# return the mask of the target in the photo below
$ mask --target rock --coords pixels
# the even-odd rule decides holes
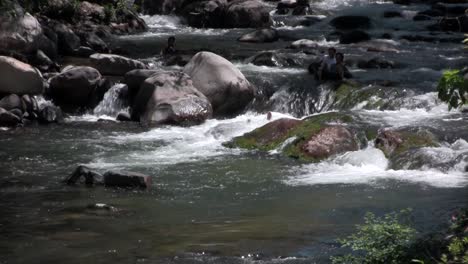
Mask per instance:
[[[53,41],[46,36],[45,35],[41,35],[39,38],[38,43],[38,50],[40,50],[49,58],[53,60],[57,59],[58,55],[58,52],[57,41]]]
[[[431,17],[426,15],[417,14],[417,16],[416,14],[413,18],[413,21],[424,21],[431,20]]]
[[[223,19],[224,11],[227,5],[227,0],[209,0],[207,1],[197,1],[190,3],[184,7],[184,9],[182,12],[183,16],[187,19],[188,24],[193,27],[200,28],[214,28],[223,27],[224,21]]]
[[[122,112],[118,113],[118,114],[116,118],[117,121],[125,122],[130,121],[132,121],[131,116],[129,113],[125,112]]]
[[[79,66],[75,67],[70,67],[65,69],[59,74],[50,79],[50,92],[53,99],[56,104],[64,107],[68,110],[74,110],[80,107],[84,107],[88,106],[93,92],[100,83],[102,77],[100,73],[94,68],[83,66]]]
[[[90,60],[94,67],[99,70],[102,74],[107,75],[111,75],[122,76],[128,72],[132,70],[139,69],[146,69],[147,67],[145,64],[137,60],[132,59],[117,55],[111,54],[101,54],[97,53],[90,56]]]
[[[362,29],[366,29],[370,27],[371,25],[371,21],[369,17],[363,16],[340,16],[331,20],[330,23],[331,25],[340,30],[347,30]]]
[[[31,60],[32,64],[39,68],[39,69],[43,71],[47,71],[51,68],[53,68],[55,64],[52,61],[42,50],[37,50],[36,54],[35,55]]]
[[[87,58],[92,55],[96,53],[96,51],[89,47],[81,46],[76,50],[74,52],[74,56],[85,58]]]
[[[142,123],[146,125],[159,124],[167,124],[188,125],[201,123],[212,115],[212,110],[211,105],[207,98],[193,86],[192,81],[187,74],[180,72],[163,72],[162,71],[153,75],[144,81],[134,101],[132,111],[132,115]]]
[[[402,15],[399,11],[395,11],[391,10],[392,11],[386,11],[383,13],[383,17],[388,18],[402,17]]]
[[[141,11],[146,14],[152,15],[159,14],[170,14],[182,7],[184,3],[185,3],[189,2],[185,0],[157,0],[149,1],[139,0],[135,0],[135,4],[141,7]]]
[[[384,59],[385,58],[375,57],[377,58],[373,58],[368,61],[364,61],[364,60],[359,61],[357,66],[360,68],[365,69],[379,69],[392,68],[396,68],[396,63],[392,61]]]
[[[18,95],[14,94],[12,94],[2,98],[0,101],[0,108],[2,108],[8,111],[9,111],[15,108],[19,109],[23,109],[23,105],[21,99]]]
[[[302,153],[308,157],[319,160],[327,158],[333,155],[350,151],[355,151],[359,149],[359,145],[356,136],[347,128],[343,126],[333,126],[325,127],[306,141],[301,147]]]
[[[137,95],[140,88],[143,82],[148,78],[158,72],[160,72],[160,70],[138,69],[137,70],[133,70],[128,72],[124,75],[124,78],[123,83],[127,85],[130,99],[131,102],[136,95]]]
[[[94,21],[98,23],[104,21],[106,17],[105,8],[97,4],[92,3],[85,1],[81,1],[83,2],[79,2],[78,6],[75,12],[76,12],[75,16],[78,17],[82,20],[87,21],[91,20]]]
[[[71,175],[64,180],[64,182],[68,185],[75,185],[76,183],[82,179],[84,179],[84,183],[89,186],[91,186],[102,181],[103,176],[97,172],[89,168],[82,165],[79,165]]]
[[[359,149],[359,146],[357,138],[352,131],[339,123],[347,123],[352,121],[352,117],[339,113],[328,113],[319,115],[312,116],[304,120],[286,119],[282,119],[276,120],[232,140],[224,145],[228,147],[238,147],[248,149],[256,149],[264,151],[276,150],[287,156],[313,162],[317,162],[330,156],[348,151],[353,151]]]
[[[35,17],[30,14],[25,12],[16,2],[11,2],[12,9],[6,12],[5,7],[0,7],[3,10],[0,13],[0,50],[14,51],[21,53],[33,53],[37,50],[39,39],[43,32],[41,26]],[[3,1],[2,4],[8,5],[8,2]]]
[[[295,7],[292,12],[292,15],[297,16],[299,16],[312,15],[313,13],[310,7],[311,6],[305,5],[301,5],[296,7]]]
[[[339,40],[341,44],[348,44],[360,42],[370,40],[370,36],[366,32],[359,30],[353,30],[353,31],[342,33],[339,39]]]
[[[278,40],[279,36],[277,30],[270,28],[267,28],[263,29],[259,29],[249,33],[242,35],[238,40],[238,41],[243,42],[262,43],[267,42],[273,42]]]
[[[0,127],[13,127],[19,124],[21,121],[20,117],[19,117],[12,113],[2,108],[0,108]]]
[[[38,104],[35,98],[28,95],[23,95],[21,98],[23,109],[28,113],[33,113],[38,111]]]
[[[243,110],[246,106],[254,97],[254,88],[241,72],[230,62],[222,57],[213,53],[207,52],[198,52],[185,67],[183,71],[189,75],[193,81],[193,85],[208,98],[213,108],[214,114],[219,115],[230,115]]]
[[[72,55],[80,46],[80,39],[71,28],[70,28],[64,24],[56,22],[51,26],[53,26],[53,30],[57,33],[58,41],[58,48],[59,52],[65,55]]]
[[[95,33],[91,32],[83,32],[79,34],[80,36],[81,42],[92,49],[98,52],[102,52],[105,53],[109,52],[109,49],[106,43],[98,36]]]
[[[151,176],[139,173],[126,171],[108,171],[104,173],[104,185],[108,187],[136,188],[143,188],[150,189],[152,182]]]
[[[306,39],[303,39],[295,41],[288,47],[295,49],[317,49],[318,47],[318,46],[317,42],[312,40]]]
[[[10,113],[15,115],[16,116],[20,119],[22,119],[23,115],[23,111],[22,110],[18,108],[13,108],[15,109],[12,109],[9,111]]]
[[[258,0],[234,0],[229,2],[225,12],[224,20],[226,28],[255,28],[270,27],[272,24],[272,20],[269,13],[269,7],[260,1]]]
[[[291,58],[289,58],[281,54],[280,54],[273,52],[262,52],[247,59],[247,62],[256,65],[260,66],[279,67],[301,66],[302,64],[298,62]]]
[[[378,134],[375,140],[375,146],[384,152],[385,156],[392,158],[402,153],[415,148],[428,147],[432,147],[439,146],[434,136],[430,132],[424,131],[420,131],[412,132],[414,131],[396,130],[386,130],[382,129],[378,131]]]
[[[43,83],[42,77],[39,71],[28,64],[19,61],[15,59],[10,57],[0,56],[0,94],[9,94],[11,93],[19,95],[26,94],[38,94],[42,93],[44,88]]]
[[[63,123],[64,119],[64,117],[61,108],[52,105],[48,105],[43,108],[39,113],[38,117],[40,122],[45,124],[54,123]]]
[[[76,2],[72,0],[47,0],[47,8],[44,8],[43,13],[48,17],[53,19],[71,21],[75,14],[76,8],[77,10]]]

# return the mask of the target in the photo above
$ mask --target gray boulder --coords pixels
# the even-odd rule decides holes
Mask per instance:
[[[128,72],[135,69],[146,69],[147,67],[145,64],[137,60],[136,60],[121,56],[112,54],[103,54],[97,53],[90,56],[91,62],[95,68],[99,70],[102,74],[107,75],[113,75],[122,76]]]
[[[88,106],[91,96],[97,87],[101,82],[102,76],[96,69],[84,66],[78,66],[76,67],[67,67],[59,74],[53,77],[49,80],[50,84],[50,92],[53,99],[56,104],[61,106],[65,106],[65,109],[69,110],[73,110],[80,107],[84,107]]]
[[[345,30],[364,29],[369,28],[371,25],[371,21],[369,17],[365,16],[360,16],[351,15],[347,16],[340,16],[333,19],[330,22],[331,25],[340,30]]]
[[[134,105],[132,111],[132,115],[142,123],[146,125],[159,124],[172,124],[183,125],[198,124],[211,117],[212,113],[211,105],[207,98],[193,86],[192,81],[187,74],[180,72],[158,72],[144,81],[134,101]]]
[[[12,94],[2,98],[0,101],[0,108],[2,108],[8,111],[9,111],[16,108],[17,109],[23,109],[23,105],[21,99],[18,95],[14,94]]]
[[[25,12],[20,6],[13,2],[11,10],[7,11],[2,10],[0,13],[0,50],[16,51],[22,53],[32,53],[38,48],[38,41],[43,32],[41,26],[35,17]]]
[[[252,32],[250,32],[241,36],[238,40],[238,41],[243,42],[262,43],[267,42],[273,42],[278,40],[279,36],[277,30],[270,28],[266,28],[264,29],[259,29]]]
[[[25,94],[39,94],[43,92],[43,80],[41,75],[39,71],[30,65],[17,60],[13,58],[4,56],[0,56],[0,94],[16,94],[20,95]]]
[[[229,2],[225,12],[224,21],[226,28],[255,28],[268,27],[272,25],[272,20],[269,13],[271,9],[261,1],[257,0],[234,0]]]
[[[243,110],[246,106],[254,97],[254,88],[241,72],[230,62],[224,58],[211,52],[198,52],[185,67],[183,71],[192,78],[194,86],[207,97],[211,104],[215,115],[230,115]]]

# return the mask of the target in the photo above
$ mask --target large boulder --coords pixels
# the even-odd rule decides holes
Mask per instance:
[[[50,92],[53,99],[56,104],[63,106],[65,110],[74,110],[81,107],[87,107],[91,99],[93,93],[101,82],[102,76],[96,69],[84,66],[78,66],[76,67],[69,67],[65,69],[59,74],[53,77],[49,80],[50,84]]]
[[[401,154],[412,149],[426,147],[435,147],[440,146],[433,134],[429,132],[424,130],[418,131],[412,131],[402,128],[404,129],[397,130],[383,129],[379,130],[377,136],[375,140],[375,146],[384,152],[385,155],[392,160]]]
[[[344,114],[336,113],[328,113],[309,117],[304,120],[289,119],[285,118],[276,120],[241,136],[235,138],[231,141],[223,144],[228,147],[238,147],[248,149],[267,151],[275,150],[287,156],[307,161],[316,162],[341,153],[358,150],[360,146],[359,141],[352,129],[344,124],[352,121],[352,117]]]
[[[359,16],[350,15],[346,16],[340,16],[333,19],[330,22],[331,25],[340,30],[345,30],[364,29],[369,28],[371,25],[371,21],[369,17],[365,16]]]
[[[52,22],[51,25],[57,36],[58,49],[60,53],[67,55],[73,55],[78,48],[80,47],[81,41],[80,39],[70,27],[66,25],[59,22]]]
[[[185,67],[183,71],[189,75],[192,79],[195,87],[206,96],[212,105],[213,109],[215,115],[230,115],[243,110],[246,106],[254,97],[254,88],[241,72],[230,62],[224,58],[211,52],[200,52],[195,55]]]
[[[238,41],[243,42],[262,43],[267,42],[273,42],[278,40],[279,36],[277,30],[270,28],[266,28],[264,29],[259,29],[252,32],[247,33],[241,36],[238,40]]]
[[[146,125],[159,124],[170,124],[185,125],[198,124],[211,117],[212,113],[211,105],[207,98],[193,86],[192,81],[187,74],[180,72],[164,72],[163,71],[154,74],[144,81],[135,99],[132,111],[132,115],[142,123]]]
[[[12,1],[10,10],[6,11],[3,9],[6,7],[0,7],[1,10],[0,15],[0,50],[14,51],[22,53],[32,53],[36,51],[38,46],[38,41],[43,32],[41,26],[35,17],[28,13],[25,13],[23,9],[18,5]],[[1,4],[7,5],[11,1],[5,0]]]
[[[148,67],[144,63],[137,60],[131,59],[123,56],[111,54],[101,54],[97,53],[90,56],[91,62],[95,68],[99,70],[102,74],[107,75],[111,75],[122,76],[128,72],[132,70],[139,69],[145,69]]]
[[[216,28],[223,27],[223,17],[224,11],[227,5],[227,0],[207,0],[205,1],[197,1],[190,3],[184,7],[181,13],[186,18],[189,25],[193,27],[202,28]]]
[[[20,95],[25,94],[39,94],[43,92],[44,85],[42,77],[39,71],[30,65],[17,60],[13,58],[4,56],[0,56],[0,94],[9,94],[11,93]]]
[[[269,13],[269,7],[260,1],[258,0],[234,0],[229,2],[225,12],[224,23],[225,21],[225,27],[230,28],[251,28],[268,27],[272,25],[272,20]]]

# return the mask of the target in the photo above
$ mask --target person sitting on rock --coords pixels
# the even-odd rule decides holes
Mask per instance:
[[[352,78],[352,76],[348,69],[346,67],[344,63],[344,54],[340,52],[337,52],[335,56],[336,60],[336,64],[332,65],[331,71],[332,77],[331,79],[338,80],[343,80],[346,78]]]
[[[336,59],[335,57],[336,53],[336,49],[332,47],[328,49],[328,55],[324,57],[319,68],[318,73],[318,77],[319,81],[322,81],[324,79],[328,79],[328,75],[330,75],[332,66],[336,64]]]
[[[168,38],[168,43],[166,48],[162,51],[162,55],[167,56],[174,55],[178,52],[177,51],[175,48],[175,38],[176,37],[172,36]]]

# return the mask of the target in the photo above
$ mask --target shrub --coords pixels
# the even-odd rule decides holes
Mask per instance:
[[[453,108],[457,108],[467,103],[468,91],[468,81],[464,79],[464,78],[459,70],[448,70],[444,72],[444,73],[437,86],[439,99],[447,103],[450,111]]]
[[[354,254],[332,257],[333,264],[386,264],[407,263],[407,252],[413,241],[416,231],[408,225],[399,222],[400,218],[407,214],[412,210],[403,210],[398,213],[393,213],[387,214],[383,217],[377,217],[371,213],[367,213],[364,218],[365,224],[361,225],[357,225],[357,232],[344,239],[339,240],[342,246],[350,248]]]

